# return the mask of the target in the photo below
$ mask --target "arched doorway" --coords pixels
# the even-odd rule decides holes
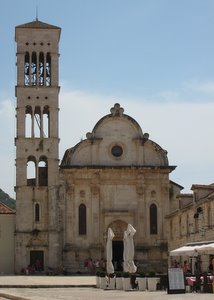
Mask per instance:
[[[122,265],[123,261],[123,240],[124,232],[127,228],[127,224],[128,225],[126,222],[119,220],[117,220],[113,222],[107,227],[112,229],[115,235],[112,242],[113,257],[112,260],[114,267],[115,271],[122,271],[123,269]]]

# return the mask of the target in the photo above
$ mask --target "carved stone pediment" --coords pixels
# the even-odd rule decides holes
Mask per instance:
[[[121,220],[117,220],[113,222],[108,226],[108,228],[110,227],[114,233],[115,235],[114,240],[123,240],[124,234],[124,232],[127,228],[128,223],[127,225],[127,223]]]

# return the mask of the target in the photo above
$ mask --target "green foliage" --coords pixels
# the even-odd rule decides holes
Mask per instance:
[[[0,190],[0,202],[1,202],[9,207],[13,209],[15,209],[16,205],[16,201],[7,194],[1,189]]]
[[[123,275],[121,275],[125,278],[126,278],[130,277],[129,272],[123,272]]]
[[[148,277],[155,277],[156,273],[154,271],[150,271],[152,272],[149,272]]]
[[[105,271],[101,271],[99,276],[101,277],[105,277],[106,276],[106,272]]]
[[[144,272],[140,272],[139,275],[141,277],[146,277],[146,274]]]
[[[118,272],[120,271],[116,272],[116,277],[118,278],[122,277],[122,272]]]

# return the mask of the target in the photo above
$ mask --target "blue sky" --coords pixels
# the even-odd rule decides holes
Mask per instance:
[[[2,0],[0,6],[1,17],[0,22],[1,53],[0,58],[1,69],[0,76],[0,149],[0,187],[14,197],[13,188],[15,184],[15,170],[14,166],[15,152],[14,142],[15,130],[15,97],[14,88],[16,81],[16,47],[14,39],[15,26],[35,20],[37,6],[39,20],[61,27],[62,31],[60,43],[60,84],[61,88],[60,99],[60,159],[66,149],[79,142],[103,115],[107,114],[116,101],[124,107],[125,112],[136,119],[144,132],[149,132],[150,138],[167,150],[170,164],[178,166],[170,178],[185,187],[184,191],[188,192],[192,184],[208,184],[213,182],[214,152],[214,123],[213,119],[214,103],[214,0],[68,0],[18,0]]]

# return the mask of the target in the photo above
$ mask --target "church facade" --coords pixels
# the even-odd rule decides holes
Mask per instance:
[[[98,121],[91,132],[86,134],[86,139],[66,150],[64,156],[60,162],[58,149],[59,145],[58,123],[59,105],[59,44],[61,28],[37,20],[16,27],[17,57],[17,79],[16,94],[17,100],[16,115],[17,121],[16,148],[16,201],[15,260],[15,272],[19,274],[21,269],[33,264],[39,259],[43,270],[48,267],[55,268],[63,265],[68,272],[84,271],[84,261],[90,257],[94,260],[104,258],[108,227],[112,229],[115,235],[113,242],[113,259],[115,266],[119,268],[123,259],[123,235],[129,223],[137,230],[134,238],[135,250],[135,258],[140,268],[146,271],[166,271],[168,260],[168,234],[167,217],[171,211],[177,208],[177,202],[176,195],[180,193],[182,187],[171,181],[169,175],[176,167],[169,165],[166,151],[153,141],[149,139],[149,134],[144,133],[137,121],[124,112],[124,108],[118,103],[109,106],[110,112]]]

